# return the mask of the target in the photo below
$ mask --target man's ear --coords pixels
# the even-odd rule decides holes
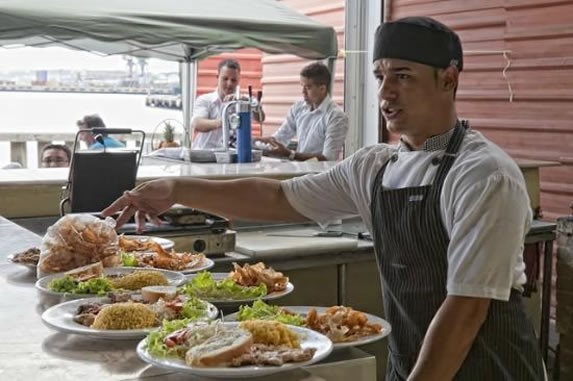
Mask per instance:
[[[457,68],[454,66],[450,66],[442,71],[442,86],[445,91],[453,91],[458,85],[459,72]]]

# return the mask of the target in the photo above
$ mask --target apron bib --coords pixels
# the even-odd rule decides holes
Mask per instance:
[[[376,176],[373,186],[371,208],[374,244],[381,274],[386,319],[392,324],[392,331],[389,337],[389,353],[386,380],[405,380],[413,369],[429,324],[446,297],[447,255],[449,236],[443,225],[440,210],[440,195],[444,180],[456,157],[468,127],[464,122],[458,122],[444,155],[431,163],[439,166],[435,179],[431,185],[387,190],[381,185],[387,162]],[[487,317],[455,379],[464,381],[525,380],[544,380],[543,367],[533,328],[524,310],[519,292],[512,290],[509,302],[492,300]],[[399,158],[395,153],[390,160],[395,161]]]

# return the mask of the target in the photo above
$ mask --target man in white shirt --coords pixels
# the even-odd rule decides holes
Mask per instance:
[[[234,99],[236,90],[240,80],[240,73],[241,69],[239,63],[232,59],[226,59],[219,62],[217,76],[217,87],[213,92],[201,95],[195,101],[191,123],[196,135],[193,140],[192,149],[209,149],[222,148],[222,111],[224,103]],[[253,113],[253,118],[258,121],[264,120],[264,113],[261,108],[261,113]]]
[[[521,294],[525,280],[522,252],[524,239],[530,225],[532,215],[524,179],[514,161],[498,147],[457,117],[455,98],[459,75],[463,68],[462,46],[458,36],[443,24],[427,17],[410,17],[380,25],[376,33],[374,52],[374,72],[377,79],[380,108],[390,131],[401,134],[399,145],[379,144],[362,149],[327,172],[280,181],[260,178],[219,181],[173,178],[149,182],[127,193],[103,212],[108,215],[123,209],[119,225],[135,214],[140,225],[148,218],[153,219],[176,202],[232,218],[281,221],[326,221],[360,214],[372,235],[383,286],[385,318],[392,324],[386,380],[543,380],[543,364],[532,325],[524,310]]]
[[[346,115],[331,98],[329,94],[331,79],[331,74],[329,70],[324,64],[317,62],[305,66],[300,73],[300,82],[302,89],[303,100],[297,102],[289,109],[286,119],[278,130],[270,137],[264,137],[255,140],[269,144],[270,148],[263,151],[269,156],[301,161],[313,158],[320,160],[338,160],[341,156],[348,129],[348,119]],[[294,136],[297,140],[297,150],[290,150],[286,147]]]

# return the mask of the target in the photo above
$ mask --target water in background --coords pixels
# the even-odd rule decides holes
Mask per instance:
[[[181,110],[147,107],[145,103],[145,95],[137,94],[105,94],[83,93],[50,93],[28,92],[0,92],[0,132],[36,133],[63,132],[75,133],[77,130],[76,121],[87,114],[99,114],[105,122],[107,127],[141,129],[151,134],[157,125],[166,119],[174,119],[181,122],[183,118]],[[0,142],[0,163],[5,163],[9,161],[9,142]]]
[[[77,130],[76,121],[87,114],[99,113],[107,127],[141,129],[150,133],[163,119],[175,119],[181,122],[183,118],[181,110],[164,109],[145,106],[145,95],[119,94],[69,93],[8,92],[0,92],[0,132],[70,132],[74,134]]]

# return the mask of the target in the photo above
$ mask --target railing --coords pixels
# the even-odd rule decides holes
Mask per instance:
[[[15,132],[0,132],[0,169],[3,164],[16,163],[23,168],[28,168],[32,169],[41,167],[41,154],[42,150],[46,145],[54,143],[59,144],[64,144],[72,149],[75,133],[35,133],[31,132],[27,133]],[[117,139],[124,143],[127,148],[136,148],[141,146],[140,135],[112,135]],[[153,135],[147,134],[143,149],[143,154],[148,153],[159,146],[161,138],[160,134]],[[175,141],[182,141],[183,133],[174,133],[174,137]]]

